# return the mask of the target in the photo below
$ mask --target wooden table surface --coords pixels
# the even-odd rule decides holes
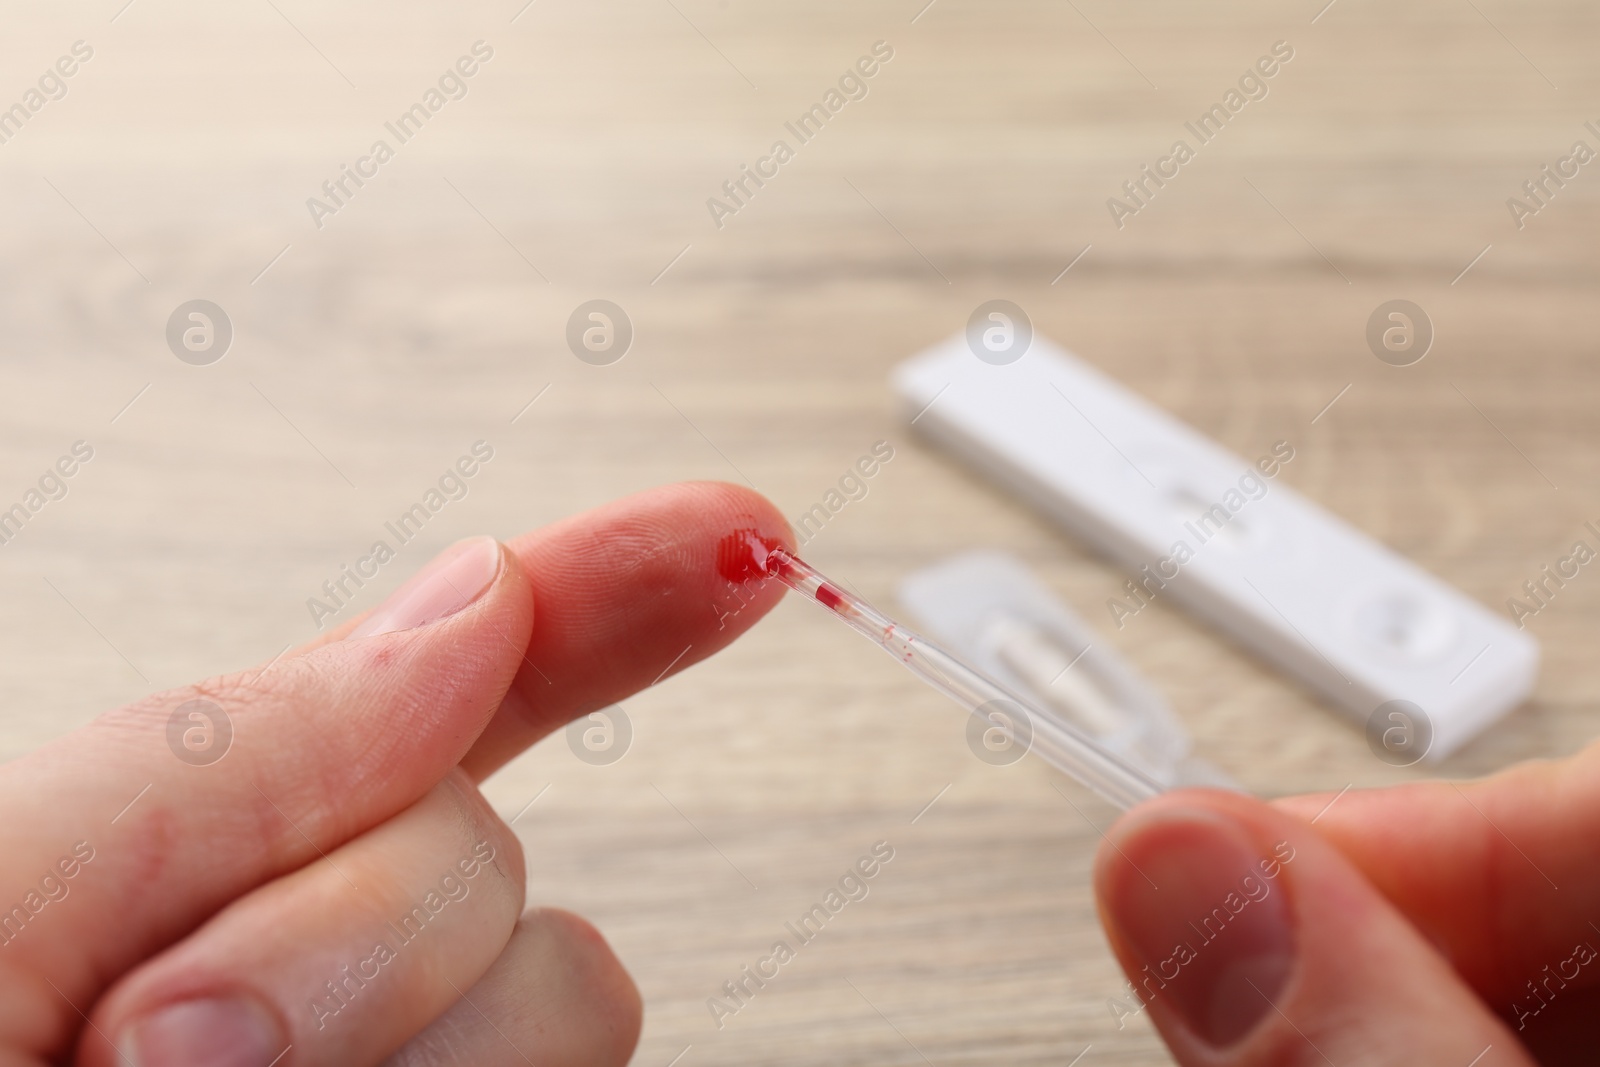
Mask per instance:
[[[1596,518],[1600,166],[1585,166],[1519,227],[1505,201],[1600,125],[1599,11],[1577,0],[1469,0],[1187,3],[666,0],[469,0],[454,4],[69,0],[7,12],[0,47],[3,106],[81,39],[94,54],[0,151],[1,503],[9,507],[73,441],[91,442],[95,459],[0,554],[0,754],[15,756],[136,695],[269,658],[314,634],[305,600],[477,439],[493,443],[496,459],[357,600],[369,607],[437,548],[472,531],[508,536],[636,489],[689,477],[747,480],[797,516],[879,439],[896,457],[807,549],[814,561],[886,603],[906,572],[975,545],[1018,553],[1166,693],[1208,757],[1264,795],[1415,778],[1373,759],[1357,729],[1185,616],[1160,604],[1118,632],[1103,609],[1123,575],[907,434],[885,383],[892,363],[957,331],[978,302],[1000,296],[1024,306],[1039,329],[1243,455],[1293,440],[1285,481],[1497,609]],[[1118,1030],[1105,1003],[1122,985],[1095,921],[1086,870],[1109,811],[1032,761],[994,769],[968,753],[961,713],[803,604],[785,603],[733,649],[624,703],[636,736],[619,763],[590,767],[553,737],[486,783],[499,810],[521,816],[532,900],[572,907],[598,922],[647,998],[640,1064],[1035,1064],[1168,1062],[1145,1021]],[[1460,776],[1579,748],[1591,735],[1600,688],[1590,664],[1600,580],[1584,575],[1528,624],[1546,655],[1534,699],[1444,766]],[[896,852],[870,891],[719,1031],[705,1001],[880,839]],[[1105,203],[1281,40],[1294,57],[1139,213],[1117,228]],[[882,40],[894,57],[720,229],[705,204]],[[306,204],[480,39],[494,56],[319,229]],[[1380,364],[1363,340],[1368,314],[1397,296],[1421,303],[1438,331],[1428,358],[1406,369]],[[624,306],[637,332],[626,358],[603,368],[578,361],[563,338],[571,310],[597,296]],[[228,355],[209,367],[180,363],[163,340],[172,309],[194,297],[222,305],[236,330]]]

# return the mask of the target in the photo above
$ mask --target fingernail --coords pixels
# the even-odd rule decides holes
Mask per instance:
[[[347,635],[348,640],[414,629],[457,613],[475,601],[493,582],[500,572],[502,561],[501,546],[494,538],[483,536],[461,541],[447,549],[402,585],[364,621]]]
[[[283,1052],[288,1044],[273,1017],[257,1003],[241,999],[204,999],[173,1004],[131,1025],[118,1050],[135,1067],[265,1067]]]
[[[1294,965],[1295,939],[1286,884],[1289,878],[1271,847],[1263,848],[1234,824],[1217,815],[1186,813],[1137,824],[1116,842],[1121,856],[1107,858],[1097,880],[1102,903],[1120,939],[1136,958],[1133,982],[1144,1003],[1164,1006],[1203,1042],[1219,1049],[1235,1044],[1270,1012]]]

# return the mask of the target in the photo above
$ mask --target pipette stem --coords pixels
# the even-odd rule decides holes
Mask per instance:
[[[768,562],[769,570],[787,585],[816,602],[893,656],[922,680],[966,708],[992,728],[1001,729],[1011,743],[1019,743],[1119,807],[1128,808],[1163,791],[1161,785],[1072,725],[1040,708],[917,633],[898,624],[860,598],[846,592],[807,563],[779,549]]]

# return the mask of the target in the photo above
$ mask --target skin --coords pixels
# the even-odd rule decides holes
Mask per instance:
[[[137,701],[0,769],[0,909],[25,901],[49,874],[56,893],[0,950],[0,1067],[129,1064],[116,1050],[160,1009],[226,995],[289,1051],[279,1065],[597,1065],[626,1064],[640,1032],[641,1003],[633,984],[598,932],[577,916],[550,909],[524,910],[522,847],[477,791],[477,781],[568,721],[648,687],[676,657],[675,672],[709,656],[761,618],[782,595],[775,582],[736,593],[715,571],[715,544],[732,529],[753,528],[788,546],[788,525],[765,499],[733,485],[694,483],[649,490],[490,548],[487,586],[463,610],[412,629],[351,639],[356,619],[276,662]],[[449,873],[453,893],[424,932],[404,947],[332,1017],[317,1018],[309,1003],[322,986],[371,955],[376,941]],[[174,708],[199,697],[224,707],[235,729],[227,755],[209,767],[184,764],[167,745],[167,724]],[[93,857],[73,865],[71,848],[82,841]]]
[[[736,592],[714,572],[716,542],[732,529],[753,528],[787,546],[788,525],[766,500],[735,486],[694,482],[641,493],[495,547],[488,583],[459,611],[404,630],[352,638],[356,619],[276,662],[133,702],[0,770],[0,909],[61,889],[0,947],[0,1067],[130,1064],[116,1049],[162,1010],[226,995],[285,1047],[281,1067],[327,1065],[603,1067],[627,1063],[638,1037],[642,1006],[632,982],[593,926],[561,910],[524,908],[524,858],[517,837],[486,804],[475,783],[554,729],[645,687],[676,657],[675,672],[717,651],[762,617],[782,594],[775,582]],[[1524,1065],[1592,1062],[1600,959],[1541,1002],[1526,984],[1570,963],[1575,941],[1599,943],[1600,853],[1573,846],[1600,834],[1600,746],[1565,761],[1522,765],[1485,780],[1273,801],[1197,789],[1167,794],[1128,813],[1111,828],[1096,861],[1095,887],[1110,946],[1135,983],[1151,961],[1129,916],[1164,924],[1206,912],[1183,899],[1184,885],[1231,885],[1261,857],[1292,852],[1237,930],[1217,939],[1141,1007],[1184,1067],[1290,1067],[1323,1063]],[[385,964],[321,1025],[308,1006],[321,987],[367,957],[395,919],[442,885],[453,892],[426,929]],[[167,721],[179,704],[202,697],[226,708],[235,730],[226,758],[205,767],[181,762],[167,745]],[[1273,938],[1291,950],[1279,972],[1249,971],[1271,994],[1230,1004],[1228,952]]]
[[[1290,841],[1296,857],[1273,879],[1296,947],[1288,975],[1269,1003],[1252,995],[1254,1024],[1235,1040],[1219,1043],[1202,1038],[1177,988],[1157,991],[1147,1013],[1181,1065],[1269,1067],[1358,1063],[1370,1065],[1446,1064],[1486,1066],[1592,1064],[1600,1037],[1600,958],[1581,964],[1577,946],[1600,946],[1600,855],[1581,843],[1600,836],[1600,745],[1567,760],[1524,763],[1474,783],[1428,782],[1381,790],[1284,798],[1270,803],[1236,795],[1190,789],[1162,796],[1126,814],[1111,828],[1096,860],[1095,884],[1108,939],[1132,981],[1150,959],[1139,952],[1117,915],[1133,901],[1154,898],[1132,866],[1159,863],[1158,849],[1196,849],[1195,867],[1217,857],[1218,829],[1250,840],[1254,855],[1269,855],[1276,842]],[[1226,935],[1199,953],[1226,952]]]

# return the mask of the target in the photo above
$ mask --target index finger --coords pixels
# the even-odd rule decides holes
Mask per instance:
[[[1600,744],[1596,744],[1568,760],[1525,763],[1476,782],[1425,782],[1340,796],[1300,796],[1274,801],[1276,806],[1316,821],[1316,829],[1340,848],[1408,919],[1441,949],[1478,993],[1503,1012],[1533,996],[1529,988],[1570,958],[1581,942],[1600,947],[1600,931],[1590,921],[1600,921],[1600,851]],[[1581,966],[1581,972],[1564,976],[1588,987],[1600,982],[1600,967]]]

